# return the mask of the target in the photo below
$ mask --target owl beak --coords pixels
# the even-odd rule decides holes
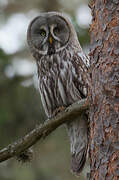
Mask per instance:
[[[52,44],[53,40],[51,36],[49,38],[49,43]]]

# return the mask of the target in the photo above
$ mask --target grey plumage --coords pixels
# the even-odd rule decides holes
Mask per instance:
[[[87,61],[87,59],[83,52],[81,48],[75,31],[69,19],[60,13],[54,12],[50,12],[48,13],[42,13],[31,22],[28,29],[27,37],[29,46],[32,53],[36,60],[38,71],[39,89],[41,97],[42,102],[46,113],[49,118],[53,116],[55,111],[59,108],[63,106],[68,106],[78,100],[87,97],[87,91],[86,86],[84,82],[84,71],[86,67],[84,60]],[[87,130],[87,118],[86,114],[82,114],[79,118],[67,124],[67,128],[68,134],[70,138],[72,158],[72,170],[77,174],[79,174],[83,167],[85,163],[86,159],[88,145]]]

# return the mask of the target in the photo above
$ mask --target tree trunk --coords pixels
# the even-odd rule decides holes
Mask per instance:
[[[92,23],[90,30],[91,34],[91,50],[90,54],[91,58],[91,76],[92,80],[91,99],[93,105],[90,111],[90,160],[91,158],[90,164],[91,168],[90,179],[93,180],[115,180],[119,179],[119,0],[93,0],[91,7],[92,13],[93,18]]]

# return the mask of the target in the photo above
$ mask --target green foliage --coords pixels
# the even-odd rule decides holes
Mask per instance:
[[[73,17],[72,20],[74,26],[78,36],[79,41],[82,47],[83,46],[88,45],[90,41],[89,32],[89,31],[87,28],[83,28],[79,26],[77,22],[75,17]]]

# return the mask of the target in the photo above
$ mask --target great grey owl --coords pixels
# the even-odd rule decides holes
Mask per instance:
[[[83,62],[87,60],[82,50],[75,31],[70,21],[66,16],[61,13],[55,12],[49,12],[47,13],[41,13],[37,18],[33,19],[28,28],[27,34],[27,38],[28,44],[32,53],[36,60],[38,73],[39,87],[42,103],[44,107],[47,116],[50,118],[55,115],[55,114],[60,107],[66,107],[79,100],[87,96],[87,92],[86,87],[84,81],[84,69],[85,67]],[[72,171],[78,175],[81,171],[85,164],[88,146],[87,130],[88,128],[87,121],[87,117],[85,113],[78,118],[73,120],[73,121],[66,124],[69,137],[70,137],[71,148],[71,152],[72,156],[71,165]]]

